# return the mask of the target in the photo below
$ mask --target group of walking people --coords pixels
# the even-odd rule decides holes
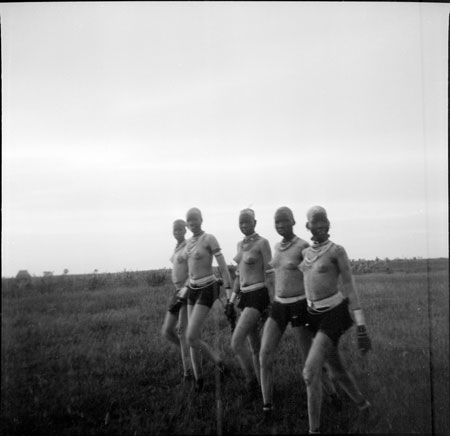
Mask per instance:
[[[213,257],[217,261],[226,295],[225,314],[231,319],[235,314],[235,302],[241,311],[231,339],[231,347],[244,374],[248,394],[253,398],[261,391],[264,417],[268,422],[273,414],[273,367],[279,343],[289,323],[295,333],[304,362],[303,375],[307,392],[309,434],[320,433],[321,410],[323,390],[332,397],[336,397],[335,383],[339,384],[361,411],[369,409],[370,404],[360,391],[353,377],[344,366],[338,350],[338,342],[343,333],[356,323],[358,347],[363,354],[372,348],[345,248],[329,240],[330,223],[325,208],[318,206],[308,209],[306,227],[312,234],[312,245],[294,234],[295,219],[292,210],[287,207],[277,209],[274,216],[275,229],[283,239],[274,246],[273,254],[268,240],[256,233],[256,218],[253,209],[245,209],[239,212],[239,227],[245,238],[237,243],[236,266],[236,277],[233,283],[217,239],[202,229],[202,213],[195,207],[187,212],[186,221],[178,219],[173,224],[173,234],[178,242],[171,259],[173,264],[172,277],[175,288],[162,329],[163,335],[180,348],[185,380],[193,378],[196,392],[202,391],[203,383],[201,357],[205,357],[214,363],[221,374],[225,372],[226,366],[219,352],[201,338],[202,328],[210,310],[220,293],[220,284],[213,271]],[[192,233],[192,237],[185,240],[186,226]],[[339,277],[343,283],[338,290]],[[263,329],[260,335],[260,326],[263,321]]]

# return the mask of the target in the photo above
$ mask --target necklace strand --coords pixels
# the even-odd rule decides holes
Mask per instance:
[[[252,235],[243,238],[242,244],[243,246],[249,244],[254,241],[258,239],[259,235],[257,233],[253,233]]]
[[[279,245],[279,249],[280,251],[284,251],[291,247],[298,239],[298,238],[295,234],[292,239],[288,241],[281,241]]]
[[[187,242],[186,248],[186,252],[188,256],[195,250],[198,244],[200,239],[204,234],[206,232],[202,231],[202,233],[196,236],[192,236]]]
[[[307,266],[311,266],[315,261],[329,250],[332,245],[331,241],[327,240],[326,242],[310,247],[307,251],[305,256],[304,261]],[[311,252],[315,252],[315,256],[311,258],[307,255]]]

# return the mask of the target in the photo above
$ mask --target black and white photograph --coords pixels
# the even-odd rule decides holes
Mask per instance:
[[[2,218],[1,360],[1,434],[5,436],[45,435],[66,436],[381,434],[448,435],[450,431],[449,334],[448,126],[450,5],[444,2],[150,1],[0,2],[1,50]]]

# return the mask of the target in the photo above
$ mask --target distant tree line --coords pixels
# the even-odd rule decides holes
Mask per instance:
[[[2,278],[2,293],[9,292],[32,290],[39,292],[53,292],[59,289],[72,290],[89,290],[106,289],[114,287],[129,287],[144,286],[153,287],[171,284],[171,269],[166,268],[144,271],[126,271],[115,273],[100,273],[95,269],[93,273],[79,275],[69,274],[67,267],[61,275],[55,275],[51,272],[45,271],[41,277],[31,276],[27,270],[20,270],[14,278]],[[352,270],[355,275],[378,273],[388,274],[399,273],[425,272],[430,269],[437,270],[448,270],[448,259],[444,258],[438,259],[424,259],[420,258],[406,259],[381,259],[377,258],[373,260],[358,259],[350,261]],[[235,278],[236,265],[229,265],[230,277]],[[214,267],[215,276],[220,277],[220,271],[218,267]]]

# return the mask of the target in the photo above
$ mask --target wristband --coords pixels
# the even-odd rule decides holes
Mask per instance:
[[[366,325],[365,324],[365,320],[364,315],[361,309],[357,309],[353,311],[357,327],[358,326]]]
[[[235,292],[233,292],[229,300],[229,302],[234,303],[235,300],[237,296],[237,293]]]

